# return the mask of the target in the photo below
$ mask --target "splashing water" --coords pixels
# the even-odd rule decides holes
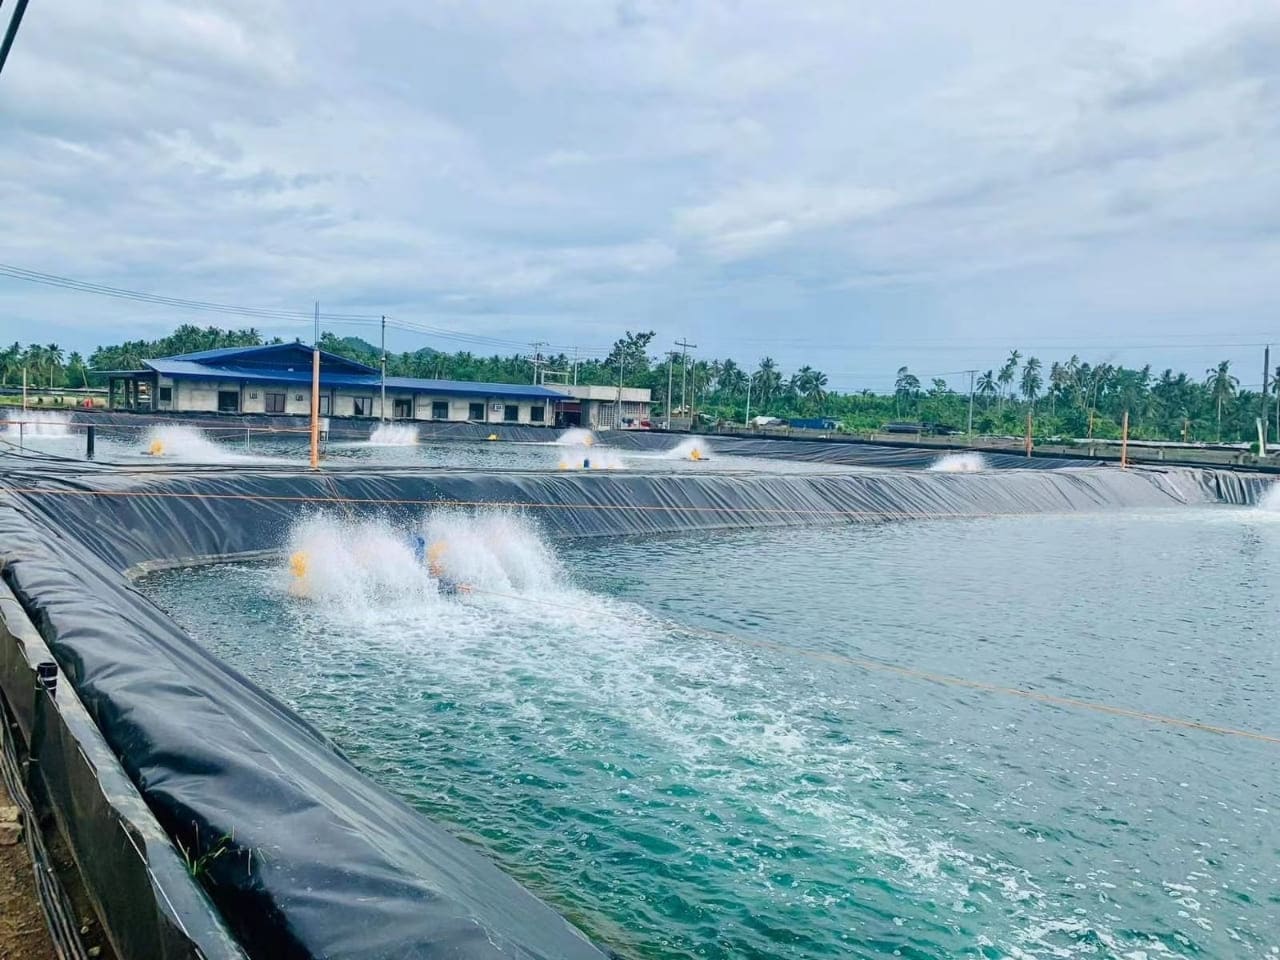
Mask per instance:
[[[683,441],[663,454],[664,458],[669,459],[691,460],[695,461],[709,459],[710,451],[704,441],[698,438],[690,438]]]
[[[10,415],[13,419],[21,422],[7,422],[4,433],[9,437],[69,438],[74,436],[71,431],[71,414],[64,412],[48,412],[31,410],[23,411],[14,411]]]
[[[620,453],[614,449],[603,447],[589,447],[583,446],[561,454],[558,461],[558,468],[562,470],[603,469],[614,470],[625,469],[625,463]]]
[[[487,594],[534,591],[543,593],[565,578],[557,561],[530,523],[509,512],[474,514],[441,510],[408,527],[397,527],[386,521],[354,520],[323,512],[296,523],[288,540],[288,559],[280,575],[290,594],[352,612],[368,612],[380,606],[400,610],[404,607],[446,602],[439,589],[441,580]],[[423,538],[421,552],[414,539]]]
[[[199,428],[183,425],[169,424],[153,427],[144,435],[141,445],[144,454],[154,457],[196,462],[225,463],[252,461],[262,461],[266,459],[235,452],[224,445],[211,440]]]
[[[407,446],[417,444],[419,437],[418,427],[404,424],[389,423],[380,425],[374,428],[368,441],[369,445],[382,446]]]
[[[581,428],[570,428],[560,435],[555,442],[558,445],[564,446],[587,447],[592,446],[595,442],[594,434],[589,430]]]
[[[934,472],[973,473],[987,469],[985,458],[979,453],[971,452],[947,454],[934,461],[927,469]]]
[[[1257,509],[1265,512],[1280,513],[1280,481],[1271,485],[1260,499],[1257,505]]]

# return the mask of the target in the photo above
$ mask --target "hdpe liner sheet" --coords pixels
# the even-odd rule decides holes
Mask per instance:
[[[748,526],[1176,505],[1209,493],[1201,483],[1178,483],[1163,473],[1104,469],[967,475],[899,473],[779,477],[361,473],[330,475],[273,473],[239,476],[233,471],[153,475],[106,471],[64,475],[8,473],[3,482],[8,503],[0,507],[3,575],[57,658],[109,744],[168,834],[199,854],[221,846],[226,852],[208,862],[206,888],[234,934],[254,958],[585,958],[603,955],[562,918],[471,849],[362,776],[327,740],[281,702],[211,655],[130,586],[123,572],[131,568],[281,548],[291,520],[317,509],[408,518],[438,506],[495,503],[530,512],[554,536],[593,536]]]
[[[968,448],[945,449],[865,443],[858,441],[819,441],[757,438],[717,437],[711,442],[715,452],[739,456],[782,459],[873,467],[892,467],[912,469],[926,469],[948,454],[966,452]],[[1031,457],[1014,453],[981,452],[985,467],[991,469],[1058,469],[1100,465],[1102,461],[1087,458]]]
[[[0,543],[4,543],[5,579],[40,631],[107,741],[169,835],[199,856],[221,848],[225,852],[205,862],[206,889],[237,939],[255,958],[561,958],[583,960],[605,956],[566,921],[482,856],[365,779],[330,743],[279,701],[204,651],[159,610],[131,589],[126,580],[60,530],[33,527],[22,504],[0,511]],[[182,523],[181,501],[170,501],[173,513],[143,512],[136,519]],[[188,549],[203,550],[209,538],[196,529]]]
[[[914,447],[908,443],[871,443],[854,439],[824,441],[782,438],[699,435],[713,452],[737,456],[795,460],[872,467],[927,468],[948,453],[965,449]],[[93,423],[101,436],[132,438],[159,424],[180,423],[206,431],[213,440],[237,437],[245,430],[294,438],[305,444],[311,426],[308,416],[183,413],[136,414],[116,411],[77,411],[72,414],[73,431]],[[397,424],[415,426],[421,442],[453,440],[469,441],[486,440],[492,435],[505,442],[551,443],[564,432],[561,428],[518,425],[398,420]],[[657,451],[669,449],[693,435],[633,430],[611,430],[596,434],[600,444],[626,450]],[[1045,469],[1099,465],[1102,461],[1087,458],[1027,457],[1014,453],[987,452],[982,455],[990,469]],[[329,417],[329,439],[344,441],[368,439],[378,421]],[[40,411],[33,410],[21,415],[37,421]]]

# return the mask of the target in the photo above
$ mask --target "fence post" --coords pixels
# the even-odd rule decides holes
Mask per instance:
[[[95,457],[95,426],[91,424],[86,427],[86,459],[92,461]]]

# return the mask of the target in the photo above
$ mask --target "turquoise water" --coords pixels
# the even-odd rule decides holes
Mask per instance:
[[[281,563],[176,571],[148,578],[142,588],[212,649],[310,718],[374,778],[475,844],[600,941],[629,958],[1273,957],[1280,953],[1280,745],[979,690],[858,665],[864,659],[1278,736],[1280,513],[1224,508],[1090,516],[1024,517],[556,544],[510,516],[432,518],[427,536],[449,542],[450,573],[477,587],[472,595],[445,599],[407,559],[395,531],[316,520],[295,531],[291,545],[311,560],[304,597]]]

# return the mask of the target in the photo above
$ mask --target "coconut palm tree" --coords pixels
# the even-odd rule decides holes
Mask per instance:
[[[1222,439],[1222,410],[1224,402],[1234,397],[1240,380],[1230,373],[1230,360],[1219,362],[1216,368],[1207,368],[1204,384],[1209,391],[1210,399],[1215,403],[1217,412],[1217,437],[1219,443]]]
[[[998,393],[998,382],[990,369],[977,378],[975,393],[986,400],[986,404],[989,409],[989,399]]]
[[[1023,368],[1020,386],[1021,393],[1033,408],[1042,385],[1041,368],[1041,361],[1035,357],[1030,357]]]
[[[64,362],[64,353],[58,344],[51,343],[45,346],[45,359],[49,380],[49,388],[52,390],[54,386],[54,379],[55,371],[61,370]]]
[[[898,369],[895,382],[895,407],[898,416],[901,416],[903,402],[912,400],[920,391],[920,381],[915,375],[910,373],[907,367],[903,366]]]
[[[1013,394],[1012,386],[1018,369],[1021,358],[1020,352],[1016,349],[1011,352],[1009,357],[1000,370],[997,379],[1002,388],[1001,405],[1002,409],[1005,392],[1011,399]]]

